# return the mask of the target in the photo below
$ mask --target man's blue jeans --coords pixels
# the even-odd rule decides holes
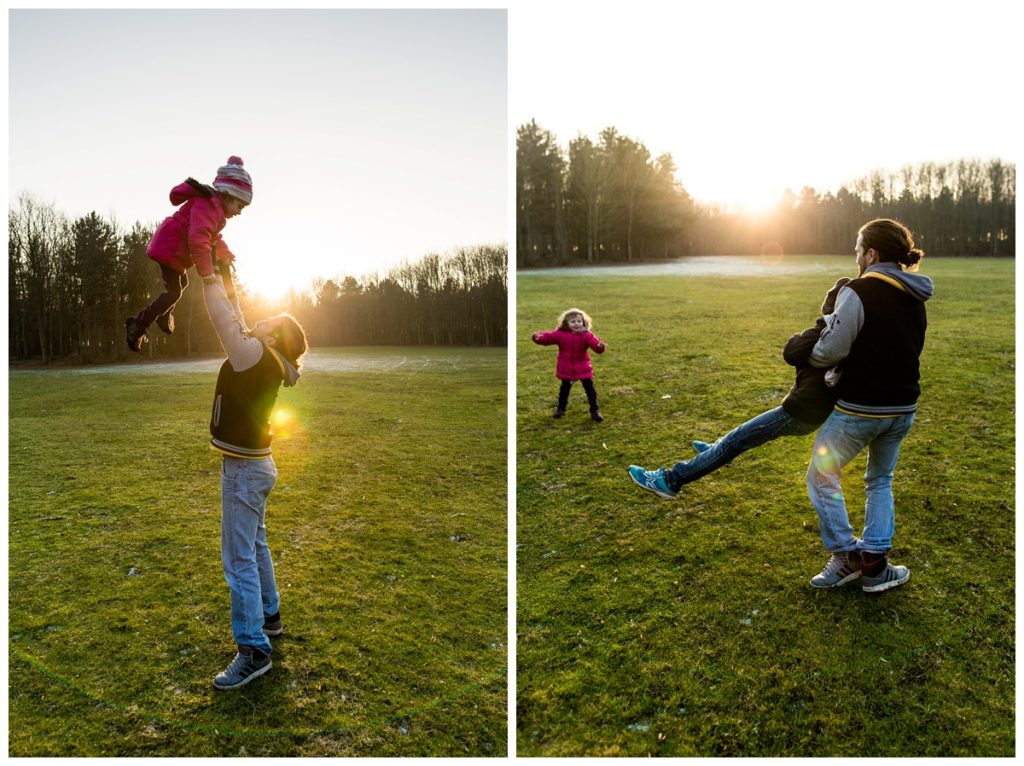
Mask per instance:
[[[818,426],[804,422],[792,417],[780,406],[755,417],[734,429],[714,443],[709,449],[688,461],[681,461],[666,472],[665,478],[670,488],[675,492],[683,485],[694,481],[728,463],[740,454],[782,436],[803,435],[814,431]]]
[[[271,651],[270,639],[263,633],[264,616],[272,616],[279,611],[279,600],[271,555],[266,540],[265,516],[267,499],[276,481],[277,471],[272,457],[260,459],[244,459],[224,456],[222,468],[222,558],[224,574],[230,590],[232,632],[236,644],[254,647],[266,653]]]
[[[808,495],[819,517],[819,530],[826,549],[833,553],[857,550],[883,554],[890,549],[895,528],[894,504],[892,481],[900,447],[914,420],[914,413],[889,418],[863,417],[834,410],[817,435],[807,476]],[[841,471],[864,447],[868,447],[868,462],[864,476],[866,492],[865,519],[862,539],[857,539],[850,524],[840,482]]]

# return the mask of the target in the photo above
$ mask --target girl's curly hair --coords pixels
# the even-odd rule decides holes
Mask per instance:
[[[569,329],[567,322],[569,317],[575,315],[581,316],[584,322],[585,329],[592,330],[593,322],[590,316],[585,312],[578,308],[570,308],[563,312],[558,319],[558,329],[568,331]]]

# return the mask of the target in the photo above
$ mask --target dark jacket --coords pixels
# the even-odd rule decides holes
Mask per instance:
[[[920,392],[919,358],[923,348],[927,322],[925,304],[932,296],[934,288],[931,278],[917,273],[903,271],[898,264],[886,262],[870,266],[863,274],[840,291],[835,308],[811,356],[812,365],[827,369],[841,361],[843,373],[839,380],[837,408],[848,413],[870,417],[892,417],[914,412]]]
[[[294,386],[300,377],[298,370],[281,354],[248,333],[238,305],[229,299],[221,277],[217,276],[213,282],[204,283],[204,297],[211,321],[228,358],[222,365],[218,376],[210,423],[211,445],[215,450],[235,457],[261,458],[271,455],[270,418],[280,386]]]
[[[271,348],[265,347],[264,353],[255,365],[241,372],[236,372],[228,359],[223,363],[218,376],[210,424],[211,444],[216,450],[237,457],[255,458],[269,456],[271,452],[270,418],[281,384],[285,378],[284,359]]]
[[[811,352],[826,325],[824,317],[819,317],[814,326],[791,337],[784,346],[783,358],[789,364],[797,368],[795,383],[782,402],[783,409],[791,416],[803,422],[814,425],[820,425],[828,418],[834,407],[837,397],[836,390],[825,385],[824,378],[826,370],[812,367],[809,363]]]

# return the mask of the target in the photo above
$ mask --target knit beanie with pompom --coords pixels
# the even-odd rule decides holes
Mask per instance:
[[[243,160],[237,156],[228,157],[227,164],[218,168],[217,175],[212,185],[215,189],[233,196],[248,204],[252,202],[252,180],[250,174],[243,168]]]

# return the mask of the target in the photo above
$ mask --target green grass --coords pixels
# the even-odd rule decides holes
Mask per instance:
[[[210,681],[233,657],[228,600],[219,557],[219,457],[207,447],[214,372],[134,373],[131,367],[77,375],[75,370],[10,374],[9,669],[10,754],[20,756],[270,756],[501,756],[507,752],[507,541],[506,350],[319,350],[318,359],[357,365],[364,355],[395,363],[347,372],[316,371],[311,363],[297,388],[281,390],[277,408],[293,416],[275,429],[274,453],[280,476],[268,504],[268,534],[276,565],[286,634],[274,642],[274,667],[269,674],[237,692],[215,692]]]
[[[896,475],[897,528],[893,558],[913,571],[908,586],[873,597],[856,589],[816,593],[806,582],[827,560],[803,483],[814,435],[776,440],[685,489],[677,501],[663,501],[634,487],[624,471],[628,464],[667,465],[692,454],[690,439],[710,440],[779,402],[794,380],[780,353],[786,338],[812,324],[828,286],[853,267],[853,258],[820,258],[821,272],[774,278],[725,278],[532,275],[517,285],[517,748],[520,755],[829,756],[1012,756],[1014,752],[1014,265],[1011,260],[926,260],[921,270],[934,278],[917,421],[905,441]],[[578,385],[563,420],[550,419],[556,393],[555,350],[532,345],[529,333],[551,328],[558,313],[571,305],[588,310],[609,351],[594,358],[595,380],[606,421],[592,424]],[[844,488],[855,528],[863,522],[863,454],[844,473]]]

